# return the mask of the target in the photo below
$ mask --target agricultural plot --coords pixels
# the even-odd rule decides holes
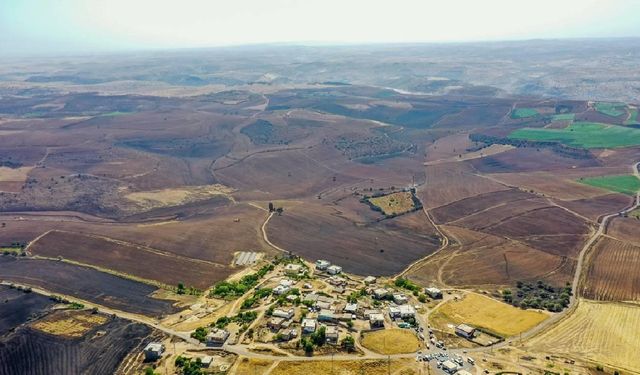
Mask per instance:
[[[594,363],[612,367],[635,373],[640,372],[640,358],[637,354],[640,349],[640,341],[636,335],[640,328],[640,307],[619,303],[594,302],[586,300],[580,300],[576,311],[551,329],[533,338],[525,344],[527,350],[544,352],[576,358],[589,360]]]
[[[31,327],[42,332],[58,336],[73,338],[81,337],[91,330],[107,322],[108,317],[100,314],[94,314],[89,311],[57,311],[31,324]]]
[[[231,269],[220,264],[189,258],[183,256],[100,236],[79,234],[70,232],[51,231],[32,245],[28,250],[34,255],[52,258],[60,258],[94,266],[103,269],[112,270],[118,273],[173,286],[181,283],[201,289],[206,289],[221,278],[225,278],[232,273]]]
[[[16,289],[12,289],[7,286],[0,285],[0,320],[0,334],[1,336],[24,323],[29,319],[45,313],[54,303],[47,297],[34,293],[26,293]]]
[[[636,302],[640,301],[640,276],[637,271],[640,267],[640,246],[635,246],[629,243],[606,237],[598,242],[591,254],[587,273],[583,285],[583,295],[588,298],[600,301],[625,301]]]
[[[558,142],[569,146],[588,149],[595,148],[613,148],[634,146],[640,144],[640,130],[626,127],[597,123],[582,122],[576,122],[564,129],[543,129],[529,128],[517,129],[508,136],[513,139],[522,139],[535,141]]]
[[[391,354],[412,353],[422,348],[422,345],[420,341],[412,330],[400,329],[386,329],[365,333],[361,344],[366,348],[380,354]]]
[[[388,216],[394,216],[403,214],[415,210],[417,206],[417,200],[412,192],[397,192],[380,196],[375,196],[367,199],[370,204],[381,211]]]
[[[625,103],[598,102],[597,101],[594,105],[595,110],[606,115],[613,117],[617,117],[621,116],[626,113],[625,111],[627,107]]]
[[[490,333],[505,337],[513,336],[531,329],[549,317],[546,313],[528,310],[523,310],[485,296],[473,293],[468,293],[459,301],[449,301],[437,308],[431,315],[432,324],[446,331],[452,331],[449,325],[466,324],[486,330]]]
[[[629,111],[629,118],[623,123],[626,125],[635,125],[639,123],[638,115],[639,111],[638,108],[631,108]]]
[[[58,374],[114,374],[125,357],[133,351],[139,350],[145,339],[153,333],[152,329],[142,324],[130,322],[117,318],[92,328],[83,335],[71,338],[63,335],[56,335],[57,332],[46,333],[30,327],[22,327],[10,334],[0,338],[0,375],[27,374],[39,375]],[[98,330],[103,331],[101,335],[95,334]]]
[[[517,148],[495,155],[490,155],[470,161],[471,165],[479,172],[489,174],[524,172],[530,173],[531,172],[565,170],[575,168],[583,168],[599,166],[600,162],[594,157],[583,157],[579,159],[558,153],[551,149],[547,148],[539,148],[527,147],[525,148]]]
[[[528,246],[519,241],[510,240],[500,237],[455,226],[442,226],[446,233],[455,241],[455,245],[433,256],[425,263],[410,273],[410,278],[426,285],[434,283],[460,287],[471,287],[494,288],[513,287],[519,280],[546,280],[555,285],[562,285],[571,280],[575,261],[566,257],[550,254]],[[471,268],[475,272],[468,272]]]
[[[635,195],[640,188],[640,180],[634,175],[616,175],[612,176],[607,176],[595,177],[580,179],[579,182],[592,186],[611,191],[631,195]]]
[[[399,272],[412,262],[427,255],[439,247],[439,240],[434,229],[425,218],[422,212],[415,212],[380,221],[367,222],[362,220],[355,221],[353,213],[346,213],[347,206],[320,205],[306,202],[285,210],[281,216],[274,216],[267,227],[268,236],[273,243],[309,260],[326,259],[343,267],[345,271],[363,275],[389,275]]]
[[[519,119],[535,117],[539,115],[539,113],[536,109],[532,108],[515,108],[511,113],[511,118],[514,119]]]
[[[477,175],[472,167],[464,161],[460,163],[450,163],[426,166],[426,183],[418,189],[418,195],[424,206],[429,209],[449,204],[459,200],[482,194],[509,189],[509,188],[491,180]]]
[[[560,114],[552,115],[551,119],[554,121],[573,121],[575,118],[575,113],[562,113],[564,114]]]
[[[0,274],[4,280],[20,283],[42,288],[51,292],[74,297],[123,311],[151,316],[159,316],[172,313],[177,311],[169,301],[155,299],[149,296],[157,289],[151,286],[97,271],[90,268],[81,267],[58,261],[23,259],[17,260],[12,257],[0,257]]]

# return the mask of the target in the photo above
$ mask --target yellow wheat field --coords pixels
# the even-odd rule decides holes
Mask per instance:
[[[581,358],[590,360],[597,364],[615,367],[633,372],[640,372],[640,307],[621,303],[603,302],[596,302],[585,300],[581,300],[575,312],[549,331],[531,339],[527,344],[531,349]]]

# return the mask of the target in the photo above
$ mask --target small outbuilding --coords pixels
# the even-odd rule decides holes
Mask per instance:
[[[315,265],[316,269],[322,271],[327,270],[327,269],[331,264],[329,261],[325,260],[317,260],[315,263]]]
[[[157,360],[161,358],[164,352],[165,348],[163,344],[158,342],[152,342],[148,344],[147,345],[143,351],[145,356],[145,360],[148,361],[153,361]]]
[[[461,324],[455,327],[455,333],[460,336],[468,339],[472,339],[475,336],[476,330],[475,328],[470,326],[466,324]]]

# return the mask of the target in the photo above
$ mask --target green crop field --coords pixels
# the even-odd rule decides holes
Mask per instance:
[[[517,108],[513,110],[511,114],[511,118],[515,119],[519,119],[533,117],[538,115],[539,113],[536,109],[530,108]]]
[[[579,182],[592,186],[612,191],[630,195],[635,195],[638,190],[640,190],[640,179],[633,175],[613,175],[611,176],[606,176],[587,178],[580,179]]]
[[[552,120],[555,121],[573,121],[575,118],[575,114],[573,113],[565,113],[563,114],[557,114],[552,116]]]
[[[617,117],[623,115],[625,112],[626,104],[622,103],[615,103],[599,102],[594,104],[595,110],[608,116]]]
[[[508,138],[517,139],[524,139],[536,141],[553,141],[562,143],[569,146],[584,148],[616,148],[640,145],[640,130],[636,129],[619,126],[596,123],[584,122],[577,122],[563,129],[529,128],[517,129],[510,134]]]

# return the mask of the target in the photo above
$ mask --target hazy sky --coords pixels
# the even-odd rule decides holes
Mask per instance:
[[[280,42],[328,43],[410,42],[431,42],[581,37],[607,37],[640,36],[640,0],[174,0],[0,0],[0,54],[19,53],[60,53],[105,50],[191,47]]]

